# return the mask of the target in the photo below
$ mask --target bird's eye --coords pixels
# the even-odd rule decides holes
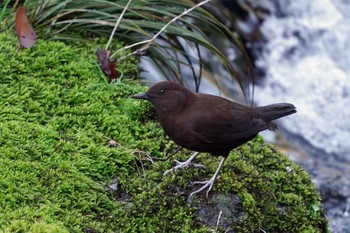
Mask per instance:
[[[164,93],[165,91],[166,90],[162,89],[161,88],[160,93]]]

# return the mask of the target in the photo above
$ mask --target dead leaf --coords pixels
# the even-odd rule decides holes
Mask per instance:
[[[33,46],[35,44],[36,40],[36,34],[33,28],[25,14],[27,8],[23,6],[19,6],[16,13],[15,24],[15,30],[17,34],[18,38],[19,44],[25,48],[29,48]]]
[[[116,69],[116,62],[110,60],[110,51],[108,50],[103,50],[99,48],[97,50],[97,57],[102,70],[107,77],[108,77],[109,81],[111,81],[118,78],[120,75],[120,74]]]

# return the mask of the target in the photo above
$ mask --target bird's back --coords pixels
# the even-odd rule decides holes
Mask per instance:
[[[186,106],[181,113],[174,115],[167,115],[165,119],[161,119],[162,126],[168,135],[178,144],[188,149],[201,152],[207,152],[219,155],[227,155],[231,150],[255,137],[259,132],[268,128],[267,123],[256,117],[256,109],[241,105],[220,97],[204,94],[195,94],[192,100],[188,101]]]

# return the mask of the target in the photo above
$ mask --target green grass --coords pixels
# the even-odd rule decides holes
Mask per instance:
[[[9,33],[1,33],[0,41],[0,147],[0,232],[208,232],[215,228],[218,211],[224,211],[218,231],[223,232],[229,227],[236,232],[278,232],[327,232],[327,222],[324,216],[319,194],[305,171],[293,163],[285,156],[264,143],[261,137],[233,151],[227,160],[208,200],[202,194],[189,201],[188,194],[196,188],[190,185],[191,181],[208,179],[215,171],[219,158],[204,155],[200,157],[201,162],[208,166],[208,170],[198,169],[185,169],[164,177],[162,172],[174,165],[172,161],[150,163],[150,156],[162,157],[173,143],[168,141],[154,116],[154,112],[148,103],[128,98],[131,94],[143,92],[146,88],[133,79],[137,74],[136,60],[129,60],[117,65],[123,71],[125,79],[118,83],[108,84],[98,67],[96,56],[96,43],[85,44],[77,43],[67,45],[61,42],[40,40],[30,49],[17,51],[16,35]],[[191,152],[185,151],[175,156],[181,160],[185,159]],[[116,190],[108,188],[116,180],[118,184]],[[108,146],[110,140],[117,141],[116,146]],[[232,202],[231,197],[239,199],[237,206]]]

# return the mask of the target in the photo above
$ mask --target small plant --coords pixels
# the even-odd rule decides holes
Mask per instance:
[[[110,58],[115,60],[117,65],[123,59],[132,55],[139,56],[143,59],[150,60],[153,65],[159,69],[165,79],[169,79],[186,84],[186,78],[192,78],[198,92],[202,77],[219,86],[219,78],[211,72],[213,60],[216,60],[215,67],[221,66],[228,72],[233,85],[237,85],[248,99],[243,87],[244,77],[252,78],[251,71],[252,67],[243,45],[239,38],[221,22],[230,21],[233,26],[234,17],[228,17],[225,13],[219,18],[213,13],[215,10],[222,11],[220,5],[212,3],[211,0],[206,0],[196,3],[190,0],[173,1],[169,0],[155,0],[147,1],[139,0],[125,1],[93,0],[88,2],[83,0],[54,0],[50,1],[34,0],[26,2],[28,16],[39,38],[46,39],[73,40],[90,40],[96,37],[107,37],[112,36],[113,40],[123,41],[125,46],[116,51],[111,50]],[[1,15],[3,19],[1,26],[4,30],[10,28],[14,25],[13,16],[18,6],[18,0],[12,6],[8,0],[0,3],[3,8]],[[245,60],[245,67],[240,67],[228,58],[225,51],[219,49],[224,42],[231,48],[235,48],[236,52],[242,54]],[[209,60],[204,59],[203,53],[208,53]],[[129,49],[127,54],[123,54],[124,49]],[[220,85],[220,89],[225,90],[225,86]],[[105,51],[110,43],[108,41]],[[220,38],[219,44],[216,38]],[[240,70],[245,70],[243,74]]]

